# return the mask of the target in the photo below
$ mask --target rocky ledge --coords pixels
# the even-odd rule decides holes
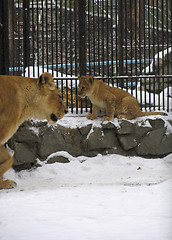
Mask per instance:
[[[70,161],[62,155],[60,157],[60,151],[64,151],[75,157],[78,156],[95,156],[98,154],[118,154],[130,156],[138,156],[154,158],[158,157],[162,157],[172,152],[172,120],[162,118],[147,118],[130,121],[122,119],[121,120],[115,119],[109,122],[99,119],[92,121],[85,118],[86,117],[74,118],[66,117],[59,121],[55,126],[51,126],[44,122],[30,121],[23,124],[9,141],[7,145],[10,149],[14,151],[14,169],[18,170],[27,169],[38,165],[38,161],[47,161],[47,163],[52,163],[57,162],[66,163]],[[77,124],[69,124],[73,121]],[[57,151],[59,155],[54,155]]]

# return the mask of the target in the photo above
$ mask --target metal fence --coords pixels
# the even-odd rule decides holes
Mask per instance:
[[[90,107],[90,103],[88,99],[82,100],[78,98],[77,90],[78,84],[77,75],[90,74],[102,79],[109,84],[113,86],[120,87],[128,91],[137,98],[142,109],[149,110],[162,109],[171,111],[172,81],[172,5],[171,0],[3,0],[0,4],[1,10],[0,19],[3,26],[0,32],[6,41],[0,41],[0,45],[4,49],[4,54],[0,58],[0,63],[5,64],[4,68],[0,70],[3,73],[35,77],[39,76],[42,72],[49,71],[53,74],[54,79],[61,90],[65,101],[71,112],[77,112],[89,111]],[[7,34],[7,24],[8,26],[8,37]],[[6,54],[8,49],[9,55]]]

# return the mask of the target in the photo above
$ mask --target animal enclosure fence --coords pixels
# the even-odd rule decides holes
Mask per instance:
[[[113,86],[120,87],[128,91],[138,99],[141,109],[150,110],[161,109],[169,111],[171,108],[170,101],[172,94],[171,90],[172,78],[172,5],[171,0],[2,0],[0,3],[0,36],[1,34],[0,46],[2,50],[0,57],[0,70],[1,74],[19,75],[37,77],[43,72],[50,71],[62,93],[67,105],[73,112],[88,111],[90,107],[90,101],[79,99],[77,90],[78,84],[77,75],[91,74]]]

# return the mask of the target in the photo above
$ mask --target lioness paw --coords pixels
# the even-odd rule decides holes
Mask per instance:
[[[0,189],[10,189],[14,188],[17,184],[13,181],[9,180],[5,180],[5,181],[0,182]]]
[[[92,120],[96,118],[96,116],[92,114],[88,114],[87,117],[87,119],[91,119]]]

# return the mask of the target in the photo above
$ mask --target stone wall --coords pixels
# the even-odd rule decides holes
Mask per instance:
[[[69,160],[62,156],[51,157],[51,154],[60,151],[65,151],[74,156],[96,156],[98,153],[103,154],[112,154],[112,153],[131,156],[156,157],[162,157],[172,152],[172,121],[161,118],[149,118],[137,121],[116,120],[109,122],[107,121],[103,122],[99,120],[99,125],[95,125],[95,121],[90,120],[87,125],[82,125],[70,128],[59,123],[54,126],[50,126],[45,122],[33,122],[35,121],[26,122],[19,128],[17,132],[8,143],[8,147],[14,151],[14,168],[17,170],[27,169],[38,164],[38,160],[45,161],[48,157],[48,163],[59,162],[69,162]]]

